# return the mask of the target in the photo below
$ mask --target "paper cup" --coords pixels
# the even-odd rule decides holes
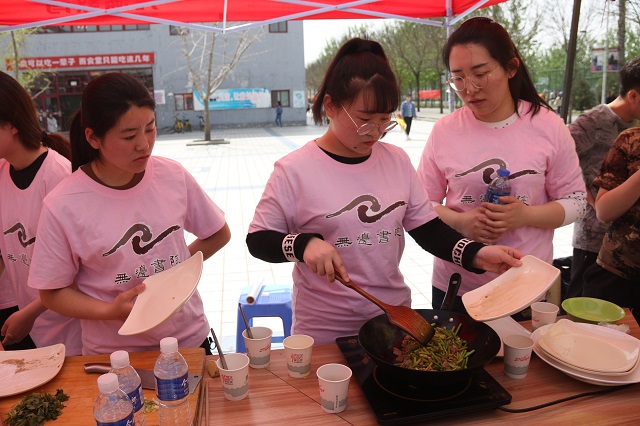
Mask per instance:
[[[246,329],[242,333],[246,349],[247,355],[249,358],[249,366],[253,368],[266,368],[270,363],[270,354],[272,338],[272,330],[267,327],[251,327],[250,329],[252,333],[253,339],[248,338]]]
[[[536,329],[545,325],[555,323],[559,309],[557,305],[547,302],[536,302],[531,305],[532,323],[532,331],[535,331]]]
[[[341,364],[326,364],[317,369],[316,373],[318,378],[321,404],[323,410],[328,413],[338,413],[344,411],[347,405],[348,389],[352,372],[350,368]]]
[[[285,338],[283,341],[285,356],[287,363],[288,373],[291,377],[298,378],[304,378],[308,376],[311,370],[311,363],[312,349],[314,341],[312,337],[305,335],[292,335]]]
[[[532,350],[534,343],[532,339],[528,337],[520,335],[510,335],[503,338],[504,352],[504,371],[507,376],[516,379],[521,379],[526,377],[531,357]]]
[[[219,370],[221,382],[225,398],[232,401],[243,400],[248,394],[249,389],[248,380],[248,375],[249,359],[246,354],[238,353],[225,354],[225,360],[227,364],[227,369],[224,369],[219,359],[215,361]]]

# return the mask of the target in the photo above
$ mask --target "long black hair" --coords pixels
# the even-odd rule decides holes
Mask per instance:
[[[91,146],[85,137],[85,129],[89,127],[98,138],[103,138],[109,129],[115,126],[120,118],[133,106],[142,107],[148,107],[155,111],[155,102],[148,90],[143,84],[130,75],[122,73],[108,73],[97,78],[89,83],[82,93],[81,108],[73,116],[70,129],[70,136],[72,152],[72,167],[74,171],[83,165],[99,158],[99,151]]]
[[[55,134],[47,133],[42,130],[36,107],[29,93],[12,77],[4,72],[0,71],[0,120],[0,124],[5,124],[9,123],[18,130],[18,138],[24,147],[28,150],[37,150],[42,145],[53,149],[68,159],[71,159],[71,151],[69,141],[67,138],[59,134]]]
[[[334,104],[349,104],[354,101],[361,91],[365,90],[365,103],[370,112],[381,113],[390,113],[396,110],[400,96],[397,81],[382,47],[378,42],[359,38],[352,38],[342,45],[329,66],[313,103],[312,110],[315,124],[320,124],[322,120],[322,107],[325,94],[329,94]]]
[[[449,57],[454,46],[472,44],[480,45],[486,48],[492,58],[499,62],[500,66],[507,71],[513,69],[513,58],[518,59],[518,66],[515,75],[509,79],[509,87],[516,113],[518,109],[518,101],[522,99],[531,103],[532,115],[536,115],[540,110],[541,106],[552,109],[538,94],[525,63],[522,57],[505,28],[490,17],[474,17],[465,21],[451,34],[442,51],[443,62],[450,71]]]

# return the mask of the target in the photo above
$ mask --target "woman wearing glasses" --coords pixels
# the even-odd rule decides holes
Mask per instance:
[[[356,334],[365,321],[381,313],[377,307],[355,292],[334,281],[336,275],[356,283],[386,303],[411,306],[411,293],[398,267],[405,243],[405,229],[425,250],[470,270],[482,269],[503,271],[519,263],[520,253],[507,247],[488,247],[464,238],[437,218],[406,153],[401,149],[378,140],[397,125],[392,114],[397,108],[400,95],[396,80],[381,46],[377,42],[355,38],[348,41],[341,47],[329,67],[312,108],[316,123],[321,122],[323,109],[331,119],[326,133],[276,162],[249,229],[247,244],[252,255],[268,262],[294,262],[293,332],[311,335],[317,344],[330,343],[337,337]]]
[[[538,95],[522,58],[506,30],[492,19],[481,17],[467,20],[451,35],[443,49],[443,60],[450,72],[449,83],[465,106],[436,122],[425,147],[418,169],[418,175],[442,220],[467,238],[490,244],[506,244],[551,263],[553,256],[553,229],[570,223],[583,213],[586,203],[584,186],[573,140],[565,124]],[[434,306],[443,299],[448,279],[455,272],[463,273],[460,295],[474,289],[495,278],[495,274],[476,275],[464,271],[456,265],[436,259],[432,278]],[[511,196],[500,197],[501,204],[486,203],[484,197],[488,184],[496,177],[499,167],[510,170]],[[458,297],[457,309],[463,312],[464,308]]]

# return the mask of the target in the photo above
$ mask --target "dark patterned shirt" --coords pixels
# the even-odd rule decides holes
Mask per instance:
[[[593,187],[592,183],[599,173],[603,162],[612,145],[621,132],[631,127],[633,123],[626,123],[611,110],[607,105],[601,104],[582,114],[568,126],[576,145],[576,149],[586,186],[595,199],[598,190]],[[591,205],[587,205],[585,216],[574,221],[573,247],[579,249],[597,253],[600,249],[607,226],[597,219],[595,211]]]
[[[640,282],[640,199],[636,199],[631,208],[623,215],[609,224],[599,254],[597,262],[604,268],[617,275],[632,281]],[[640,170],[640,128],[636,127],[622,132],[615,142],[604,161],[600,175],[594,180],[594,185],[607,190],[611,190],[622,184],[632,175]]]

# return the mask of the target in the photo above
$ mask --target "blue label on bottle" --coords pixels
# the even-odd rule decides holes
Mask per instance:
[[[158,399],[165,401],[170,401],[182,399],[188,396],[189,390],[188,376],[186,373],[182,376],[174,379],[160,379],[156,376],[156,392]]]
[[[113,422],[104,422],[96,421],[96,425],[99,426],[132,426],[134,425],[134,421],[133,412],[126,417],[121,420]]]
[[[143,393],[142,388],[143,387],[140,386],[128,394],[128,396],[130,399],[133,405],[134,409],[134,413],[139,411],[143,406]]]
[[[502,196],[506,196],[510,195],[510,191],[497,191],[493,188],[488,188],[488,189],[485,196],[485,201],[490,203],[497,204],[504,204],[498,198]]]

